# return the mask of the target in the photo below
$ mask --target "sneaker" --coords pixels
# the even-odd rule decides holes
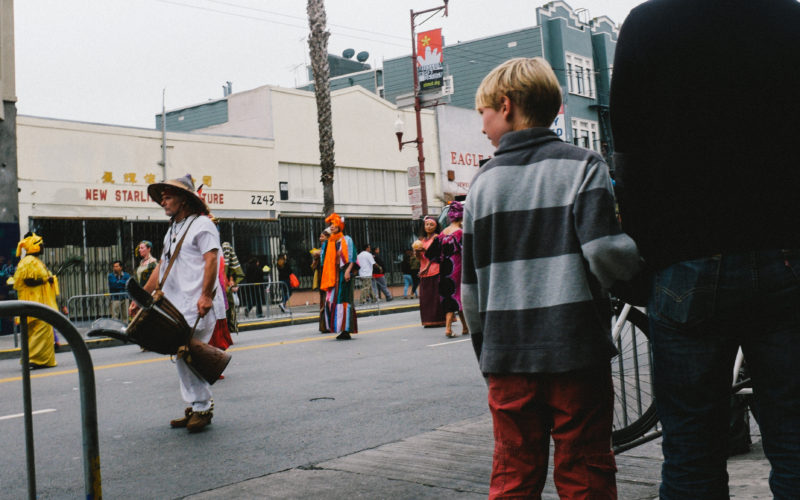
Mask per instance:
[[[286,307],[282,304],[278,304],[282,312],[287,313],[288,311]]]
[[[187,430],[191,433],[199,432],[208,425],[210,424],[213,417],[213,410],[208,410],[200,412],[193,412],[186,425]]]
[[[185,410],[185,416],[181,418],[172,420],[170,422],[170,426],[173,428],[181,428],[186,427],[193,413],[192,408],[188,406]]]
[[[352,338],[351,337],[350,333],[346,332],[343,332],[336,337],[337,340],[349,340]]]

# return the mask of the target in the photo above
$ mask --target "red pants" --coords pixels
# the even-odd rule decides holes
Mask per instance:
[[[554,442],[554,482],[561,499],[617,499],[615,478],[616,466],[611,444],[613,409],[613,387],[609,365],[604,368],[553,374],[514,374],[489,376],[489,405],[493,416],[495,444],[489,499],[539,499],[545,483],[548,466],[550,434]]]

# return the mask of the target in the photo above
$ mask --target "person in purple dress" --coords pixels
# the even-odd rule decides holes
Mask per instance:
[[[451,224],[439,234],[435,243],[426,252],[426,256],[439,263],[439,269],[440,279],[438,287],[442,308],[445,313],[445,333],[448,338],[458,336],[452,332],[452,324],[455,320],[455,316],[457,313],[462,324],[462,335],[469,334],[463,313],[461,301],[462,233],[463,206],[460,202],[454,201],[450,204],[447,216]]]

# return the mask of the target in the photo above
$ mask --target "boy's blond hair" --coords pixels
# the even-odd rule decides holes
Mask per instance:
[[[530,127],[539,126],[549,127],[559,112],[562,98],[561,87],[549,63],[541,57],[533,58],[516,58],[508,60],[495,68],[484,78],[477,91],[475,101],[476,109],[489,107],[495,110],[500,108],[503,96],[506,96],[520,109],[524,126]]]

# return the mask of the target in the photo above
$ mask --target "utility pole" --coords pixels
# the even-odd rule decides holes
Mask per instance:
[[[16,122],[17,114],[16,105],[14,43],[14,17],[12,0],[0,0],[0,96],[3,100],[0,104],[0,254],[10,263],[20,235],[17,152],[17,129]]]
[[[418,155],[418,164],[422,213],[423,216],[428,214],[428,204],[425,174],[425,162],[421,121],[421,102],[419,90],[419,77],[417,69],[417,45],[415,29],[416,27],[415,21],[417,16],[424,14],[430,13],[429,19],[443,9],[446,17],[448,13],[447,8],[448,4],[448,0],[443,0],[444,5],[416,12],[412,9],[410,15],[412,53],[411,57],[412,63],[414,105],[417,137],[413,140],[402,142],[402,131],[397,131],[399,147],[402,151],[402,145],[410,143],[416,143]]]
[[[167,181],[167,161],[166,156],[167,152],[166,139],[166,121],[165,100],[165,96],[166,88],[164,88],[162,92],[162,119],[161,123],[162,141],[162,159],[159,163],[162,167],[162,181]]]

